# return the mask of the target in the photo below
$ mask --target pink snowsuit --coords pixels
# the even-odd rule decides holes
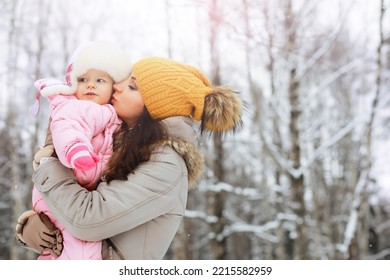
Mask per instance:
[[[122,122],[118,117],[113,107],[109,104],[101,105],[91,101],[78,100],[75,96],[65,96],[59,95],[50,98],[50,113],[52,120],[50,126],[55,150],[60,161],[66,166],[72,168],[66,157],[67,150],[75,143],[83,143],[89,146],[92,151],[98,155],[99,161],[95,167],[89,170],[83,171],[72,169],[79,183],[89,190],[93,190],[100,179],[103,172],[112,153],[113,141],[113,134],[120,126]],[[43,212],[48,215],[53,222],[62,232],[64,248],[61,255],[57,258],[52,257],[48,252],[44,252],[38,259],[101,259],[101,242],[89,242],[80,240],[70,234],[57,220],[51,212],[38,190],[34,186],[32,198],[33,207],[36,212]]]

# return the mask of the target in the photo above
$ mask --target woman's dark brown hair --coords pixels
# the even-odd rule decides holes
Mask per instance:
[[[161,122],[153,119],[145,107],[143,112],[139,118],[134,128],[128,128],[126,123],[123,123],[121,129],[114,134],[113,143],[113,153],[109,160],[108,165],[104,174],[104,179],[109,183],[113,180],[117,179],[120,180],[126,180],[128,175],[133,172],[139,164],[149,160],[152,152],[152,145],[164,139],[166,134],[165,128]]]

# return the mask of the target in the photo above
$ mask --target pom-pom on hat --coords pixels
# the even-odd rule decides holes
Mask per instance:
[[[206,76],[197,68],[168,59],[155,57],[140,60],[133,65],[133,71],[141,94],[146,107],[153,119],[162,119],[174,116],[190,116],[197,121],[201,121],[201,129],[219,133],[234,129],[241,125],[241,118],[242,104],[236,93],[226,87],[213,87]]]

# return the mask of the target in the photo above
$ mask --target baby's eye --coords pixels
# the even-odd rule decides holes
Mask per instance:
[[[132,90],[136,90],[136,88],[134,86],[130,85],[128,85],[129,89]]]
[[[76,80],[81,83],[88,81],[87,80],[87,79],[83,77],[80,77]]]
[[[97,82],[101,83],[105,83],[106,81],[104,79],[100,78],[96,80],[98,81]]]

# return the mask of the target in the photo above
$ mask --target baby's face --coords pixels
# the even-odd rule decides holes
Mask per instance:
[[[101,105],[109,103],[113,92],[113,79],[105,72],[95,69],[91,69],[82,75],[78,77],[78,84],[76,92],[76,97],[81,100],[87,100],[92,101]]]

